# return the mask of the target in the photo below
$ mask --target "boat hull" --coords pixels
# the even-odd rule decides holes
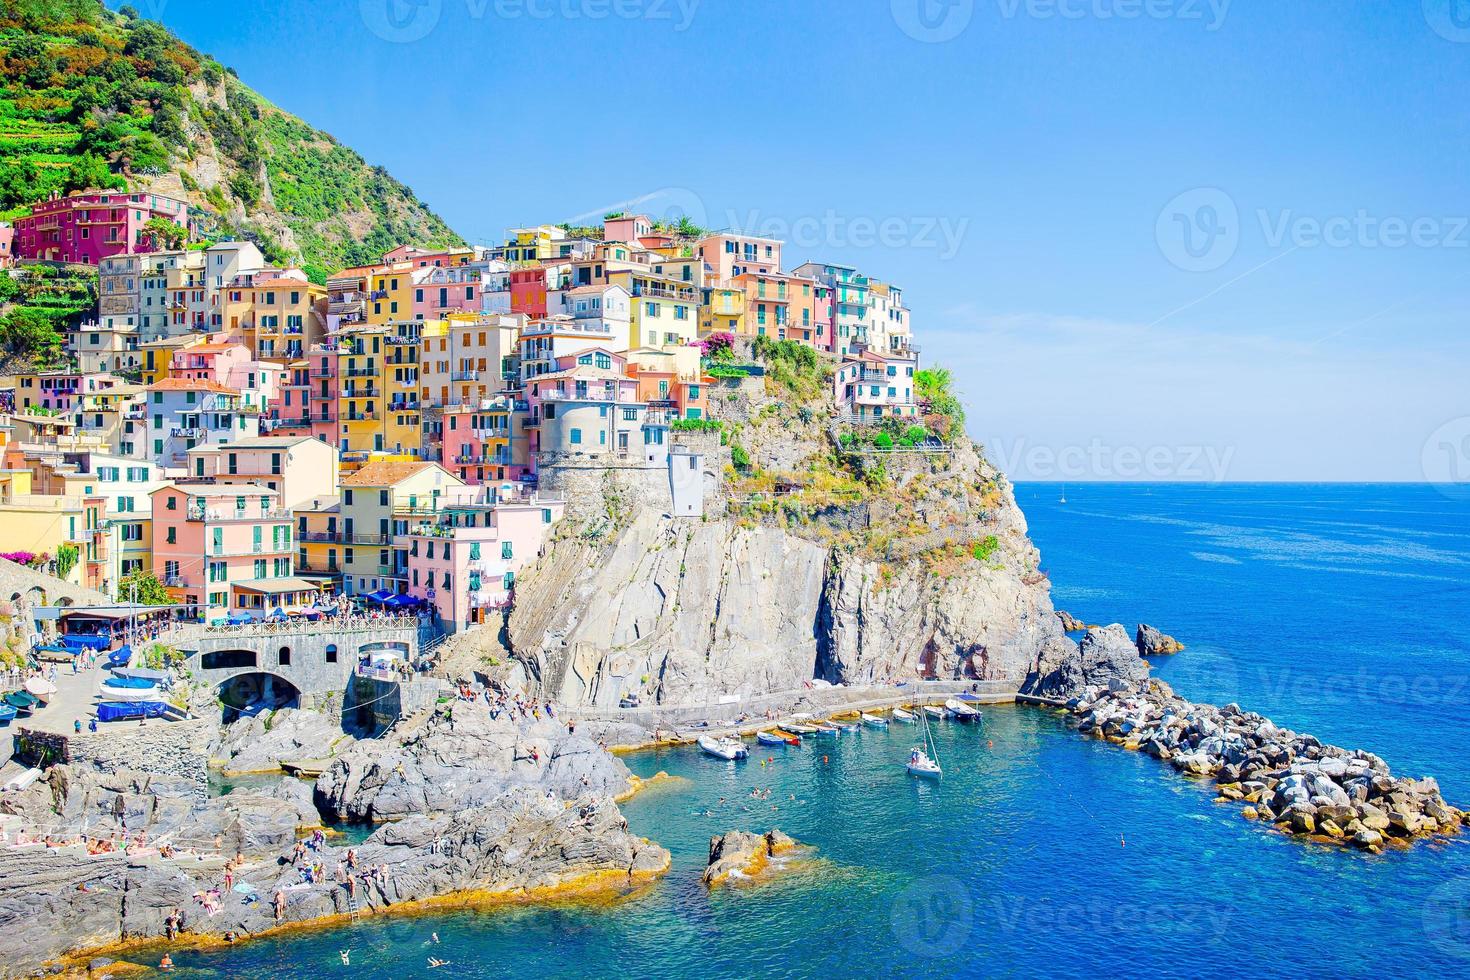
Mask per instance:
[[[938,769],[931,769],[911,764],[907,764],[906,768],[909,774],[914,777],[937,780],[942,777],[942,772]]]
[[[100,693],[105,700],[119,702],[159,701],[162,692],[156,687],[139,688],[135,687],[116,687],[108,683],[102,683]]]

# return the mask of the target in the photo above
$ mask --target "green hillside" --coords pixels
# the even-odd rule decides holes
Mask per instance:
[[[219,231],[253,237],[274,262],[299,262],[318,281],[336,268],[369,262],[394,245],[457,246],[463,242],[403,184],[327,134],[278,109],[239,81],[235,73],[125,6],[114,14],[96,0],[0,0],[0,209],[9,217],[52,192],[100,186],[132,187],[185,197],[218,216]]]

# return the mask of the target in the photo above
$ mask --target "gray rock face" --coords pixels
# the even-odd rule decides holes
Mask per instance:
[[[319,758],[344,749],[354,741],[352,736],[344,733],[336,719],[316,711],[287,708],[237,720],[226,728],[215,751],[216,759],[226,773],[264,772],[278,770],[282,761],[305,758]]]
[[[521,576],[509,627],[511,650],[562,704],[616,708],[624,695],[637,694],[643,705],[708,704],[720,699],[798,690],[814,679],[859,685],[925,677],[1022,681],[1044,647],[1063,638],[1039,561],[1008,484],[963,440],[944,463],[890,463],[904,493],[819,508],[800,521],[780,525],[716,519],[679,522],[632,498],[626,518],[611,531],[604,520],[553,543],[544,557]],[[823,455],[831,449],[803,435],[805,453]]]
[[[1184,645],[1172,636],[1163,633],[1157,629],[1146,624],[1138,624],[1135,636],[1135,643],[1141,655],[1146,657],[1151,656],[1170,655],[1184,650]]]
[[[739,877],[755,873],[765,866],[769,858],[796,848],[797,842],[777,828],[762,835],[738,830],[711,837],[707,866],[701,878],[705,885],[714,886],[728,881],[732,876]]]
[[[1142,685],[1148,678],[1148,669],[1122,625],[1112,624],[1107,627],[1090,627],[1079,645],[1064,637],[1054,639],[1043,647],[1022,687],[1023,693],[1063,699],[1073,696],[1088,686],[1106,687],[1114,681],[1129,686]]]
[[[496,718],[484,703],[459,701],[436,710],[414,726],[385,740],[362,740],[343,752],[317,782],[317,799],[323,810],[341,819],[356,821],[398,819],[412,814],[454,812],[487,803],[513,787],[527,785],[570,799],[588,795],[617,796],[628,789],[630,773],[624,764],[585,736],[568,734],[564,722],[553,719],[512,718],[505,710]]]
[[[243,937],[283,924],[348,912],[348,887],[335,881],[333,871],[346,857],[346,849],[327,846],[308,855],[327,869],[327,880],[303,887],[303,876],[291,862],[291,841],[277,849],[247,852],[247,864],[236,872],[237,881],[250,884],[258,901],[239,891],[222,891],[219,912],[210,916],[194,894],[222,887],[222,862],[179,857],[105,855],[89,857],[80,848],[0,848],[0,960],[7,976],[25,973],[64,953],[133,938],[163,936],[166,919],[175,908],[183,910],[183,934],[219,936],[231,930]],[[629,834],[613,802],[588,798],[570,807],[532,788],[520,786],[489,802],[450,815],[413,817],[380,829],[356,849],[355,893],[360,910],[378,910],[456,892],[513,893],[569,886],[596,874],[600,885],[631,886],[661,873],[668,865],[668,852]],[[278,893],[285,904],[279,920],[272,905]],[[368,873],[384,865],[387,874]]]

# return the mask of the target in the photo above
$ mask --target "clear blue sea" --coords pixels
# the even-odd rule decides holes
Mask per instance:
[[[664,881],[614,907],[501,910],[365,922],[343,930],[261,942],[222,953],[177,955],[181,975],[221,977],[579,977],[614,974],[655,977],[920,975],[1089,977],[1241,974],[1256,977],[1470,976],[1470,840],[1373,857],[1296,843],[1239,817],[1239,810],[1145,756],[1077,737],[1054,715],[1031,708],[988,708],[983,726],[937,725],[943,783],[915,783],[901,769],[914,729],[866,730],[809,748],[767,750],[769,762],[723,763],[686,750],[636,755],[628,763],[644,775],[663,769],[686,780],[646,793],[624,807],[632,827],[672,849],[674,868]],[[1426,487],[1314,485],[1156,486],[1070,485],[1064,506],[1057,486],[1030,483],[1017,488],[1060,606],[1094,623],[1150,621],[1189,645],[1157,670],[1188,697],[1239,703],[1330,741],[1377,750],[1399,773],[1436,775],[1451,802],[1470,805],[1470,633],[1470,505]],[[777,882],[709,894],[698,882],[711,833],[775,826],[814,846],[813,857]],[[427,969],[428,935],[437,929],[446,970]],[[337,956],[351,947],[351,969]]]

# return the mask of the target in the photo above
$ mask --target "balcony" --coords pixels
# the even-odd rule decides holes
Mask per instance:
[[[169,429],[170,437],[190,439],[188,438],[198,439],[203,438],[205,434],[205,430],[197,427],[173,427]]]
[[[378,365],[374,364],[367,367],[350,368],[342,372],[340,376],[346,378],[369,377],[377,377],[380,373]]]
[[[382,390],[375,387],[357,388],[359,387],[344,387],[340,392],[341,397],[346,398],[380,398],[383,394]]]
[[[460,371],[454,372],[451,376],[451,380],[455,382],[476,382],[480,380],[480,372],[476,370],[470,370],[466,371]]]
[[[605,388],[588,388],[580,391],[575,390],[571,392],[555,389],[542,392],[539,397],[544,401],[585,401],[608,402],[633,402],[633,398],[619,398],[617,389],[610,390]]]
[[[377,412],[349,411],[342,413],[341,418],[345,421],[377,421],[381,418]]]
[[[280,508],[206,508],[191,506],[186,510],[185,519],[192,522],[209,522],[213,523],[234,522],[249,522],[271,520],[289,520],[292,516],[291,512]]]

